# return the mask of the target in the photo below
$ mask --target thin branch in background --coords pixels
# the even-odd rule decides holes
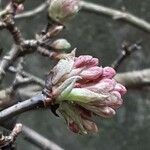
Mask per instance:
[[[136,27],[138,27],[143,30],[146,31],[150,32],[150,23],[142,19],[135,16],[134,15],[127,12],[124,12],[114,9],[100,5],[89,2],[83,1],[81,1],[81,6],[83,10],[91,12],[98,14],[101,14],[109,16],[116,20],[122,20],[127,22],[135,26]]]
[[[21,72],[23,68],[22,63],[23,65],[23,60],[25,60],[21,57],[18,61],[16,67],[16,72],[14,80],[10,88],[12,90],[10,90],[12,93],[15,92],[18,86],[19,83],[20,85],[20,82],[23,82],[19,79],[21,78],[22,80],[22,76],[20,75],[20,71]]]
[[[34,16],[44,11],[48,5],[48,4],[49,3],[45,2],[41,4],[34,9],[33,9],[29,11],[27,11],[23,13],[19,14],[15,16],[15,19],[20,19],[29,18]]]
[[[23,139],[27,141],[32,144],[33,144],[37,147],[43,150],[63,150],[63,148],[62,148],[58,145],[52,141],[50,140],[38,133],[34,130],[23,124],[21,126],[21,134],[23,135]],[[6,125],[3,125],[3,127],[9,130],[10,130],[10,126],[8,124],[4,124]],[[0,142],[0,144],[2,140],[2,142],[4,141],[4,137],[5,136],[1,135]],[[18,123],[17,124],[18,126]]]
[[[2,0],[0,0],[0,9],[2,9]]]
[[[39,78],[38,77],[31,74],[27,72],[22,70],[20,73],[23,77],[28,77],[29,78],[36,83],[42,86],[42,88],[45,84],[45,81]],[[9,72],[16,73],[17,71],[17,69],[15,67],[11,66],[10,66],[8,70]]]
[[[32,129],[31,129],[28,127],[24,125],[23,124],[22,132],[24,136],[25,140],[29,141],[29,142],[42,149],[43,150],[63,150],[63,148],[62,148],[56,144],[54,142],[47,139]]]
[[[123,61],[127,58],[134,52],[141,49],[141,46],[142,40],[140,40],[135,43],[131,45],[129,45],[129,44],[125,42],[122,44],[121,53],[119,57],[112,63],[112,67],[116,70],[118,70],[119,66],[123,63]]]
[[[143,88],[148,87],[150,86],[150,69],[143,69],[145,70],[134,71],[122,73],[117,74],[115,77],[116,80],[120,83],[127,87],[129,89],[139,89]]]

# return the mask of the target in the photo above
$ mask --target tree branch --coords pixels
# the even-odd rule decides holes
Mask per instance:
[[[12,117],[13,117],[27,111],[32,110],[37,108],[42,107],[44,106],[44,102],[43,104],[45,98],[43,94],[39,94],[35,96],[34,96],[31,98],[22,102],[16,104],[8,108],[7,108],[0,112],[0,124],[4,123],[2,122],[4,121],[11,118]]]
[[[31,74],[25,71],[21,71],[20,73],[23,77],[27,77],[31,79],[33,79],[31,80],[38,84],[42,86],[43,88],[45,84],[45,81],[39,78],[38,77]],[[8,70],[9,72],[16,73],[17,71],[15,67],[11,66],[10,66]]]
[[[52,141],[46,138],[32,129],[22,124],[18,123],[17,122],[14,129],[11,133],[11,134],[9,135],[13,137],[9,139],[9,141],[5,141],[4,138],[6,137],[2,136],[0,139],[0,147],[2,144],[6,144],[5,143],[10,141],[11,140],[15,139],[15,138],[20,132],[20,130],[23,135],[24,140],[25,140],[31,143],[32,144],[33,144],[39,148],[43,150],[63,150],[63,148],[62,148],[58,145]],[[9,130],[11,128],[7,125],[9,124],[5,124],[4,126],[3,124],[3,127]],[[19,124],[19,129],[18,127]],[[20,129],[21,127],[21,131]]]
[[[81,5],[82,9],[87,11],[94,12],[94,13],[106,15],[111,17],[116,20],[123,20],[127,22],[132,24],[133,25],[142,29],[143,30],[150,32],[150,23],[149,23],[146,21],[131,14],[127,12],[123,12],[110,8],[100,5],[89,2],[81,1]]]
[[[115,78],[117,81],[125,86],[130,89],[146,87],[146,86],[150,86],[150,69],[144,69],[144,70],[129,72],[117,74]]]
[[[13,129],[9,135],[10,136],[0,135],[1,136],[0,139],[0,148],[1,150],[8,149],[9,150],[10,148],[10,150],[14,149],[14,143],[17,137],[20,133],[22,130],[22,124],[18,123],[14,126],[14,128]]]
[[[43,150],[63,150],[63,148],[62,148],[53,142],[47,139],[38,133],[24,125],[23,124],[22,132],[24,136],[25,139],[30,142],[37,146]]]
[[[113,62],[111,66],[116,70],[118,70],[119,66],[123,63],[126,58],[127,58],[134,52],[141,49],[142,48],[141,45],[142,40],[140,40],[138,41],[133,44],[129,45],[128,43],[124,42],[121,47],[121,53],[117,59]]]
[[[48,5],[48,3],[46,2],[39,5],[39,6],[32,10],[24,12],[24,13],[19,14],[15,16],[15,19],[22,19],[32,17],[40,13],[44,10],[45,10]]]

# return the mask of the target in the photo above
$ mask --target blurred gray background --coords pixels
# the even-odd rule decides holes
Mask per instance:
[[[46,137],[54,141],[67,150],[140,150],[150,150],[150,98],[149,89],[140,89],[138,90],[129,90],[124,99],[124,104],[113,119],[96,118],[96,120],[100,129],[99,133],[95,135],[76,135],[68,130],[64,120],[56,117],[48,110],[42,110],[26,113],[20,116],[20,121],[39,132]],[[90,54],[99,58],[102,62],[103,66],[111,65],[111,64],[121,52],[119,50],[123,41],[135,42],[140,39],[143,39],[143,49],[135,53],[124,62],[120,67],[119,72],[129,71],[142,69],[150,67],[150,58],[149,60],[150,53],[149,49],[150,45],[150,34],[139,29],[125,22],[115,21],[108,17],[103,15],[98,15],[91,13],[80,11],[76,18],[71,22],[60,36],[67,39],[72,44],[72,48],[78,47],[78,54]],[[93,2],[121,10],[121,8],[125,7],[127,11],[140,17],[150,22],[150,1],[148,0],[96,0],[90,0]],[[24,65],[25,70],[44,79],[45,75],[54,64],[47,58],[45,58],[37,54],[34,54],[26,56],[26,61]],[[41,14],[31,18],[18,20],[17,22],[25,38],[31,38],[44,27],[47,21],[46,18],[46,11]],[[3,55],[10,49],[12,39],[8,33],[4,31],[0,33],[0,47],[4,48]],[[38,148],[19,138],[18,141],[18,149],[23,150],[38,150]],[[32,9],[44,0],[28,0],[25,4],[25,10]],[[12,79],[12,77],[8,75],[7,79],[2,86],[6,86]]]

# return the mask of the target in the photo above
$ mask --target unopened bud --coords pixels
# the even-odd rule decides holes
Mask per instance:
[[[58,50],[67,50],[67,49],[71,48],[71,46],[69,42],[65,39],[59,39],[55,41],[51,44],[51,46],[52,48]]]
[[[55,21],[60,23],[64,23],[71,19],[79,10],[79,0],[52,0],[49,7],[48,12],[49,17]]]
[[[116,71],[111,67],[107,67],[103,68],[103,76],[102,74],[103,78],[107,78],[111,79],[112,78],[116,75]]]

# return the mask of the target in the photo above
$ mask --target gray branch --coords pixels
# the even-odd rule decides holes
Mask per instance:
[[[44,10],[45,10],[48,5],[46,1],[45,3],[43,3],[34,9],[29,11],[24,12],[24,13],[19,14],[15,16],[15,19],[23,19],[28,17],[32,17],[40,13]]]
[[[126,87],[130,89],[131,87],[131,89],[136,88],[140,88],[148,86],[150,86],[150,69],[144,69],[144,70],[129,72],[117,74],[115,78],[116,78],[116,80],[126,86]]]
[[[43,94],[39,94],[37,95],[36,95],[27,100],[24,101],[16,104],[1,111],[0,114],[0,125],[3,124],[4,121],[18,115],[28,111],[33,110],[40,107],[44,107],[44,103],[45,97],[44,98]]]
[[[131,14],[127,12],[123,12],[110,8],[100,5],[88,2],[82,1],[81,3],[82,9],[87,11],[94,12],[94,13],[106,15],[111,17],[116,20],[123,20],[134,25],[135,26],[147,31],[150,32],[150,23],[146,21]]]
[[[63,150],[63,148],[62,148],[56,144],[54,142],[47,139],[38,133],[34,131],[34,130],[27,127],[28,126],[23,125],[22,132],[24,136],[25,139],[31,143],[35,145],[44,150]]]

